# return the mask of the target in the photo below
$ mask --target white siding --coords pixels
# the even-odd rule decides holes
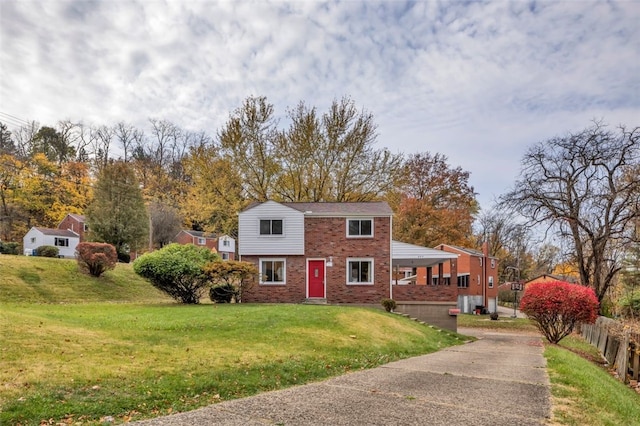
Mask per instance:
[[[224,235],[218,238],[218,246],[217,248],[219,252],[225,252],[234,253],[235,251],[235,239],[227,235]],[[225,241],[228,241],[228,245],[225,245]]]
[[[34,228],[31,228],[23,238],[23,243],[24,253],[30,255],[33,250],[40,246],[45,245],[44,240],[44,236],[41,232]],[[30,241],[35,238],[34,242]]]
[[[304,255],[304,213],[273,201],[267,201],[239,214],[238,247],[240,255]],[[270,219],[283,220],[283,235],[260,235],[260,219]]]
[[[23,240],[24,253],[26,254],[39,247],[45,245],[55,246],[55,240],[57,237],[54,235],[46,235],[33,227],[25,236]],[[56,246],[59,250],[59,255],[68,258],[74,258],[76,249],[79,242],[79,237],[62,236],[57,238],[66,238],[69,240],[69,247]],[[35,238],[35,242],[31,242],[31,238]]]

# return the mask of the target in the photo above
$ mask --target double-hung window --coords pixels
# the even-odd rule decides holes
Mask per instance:
[[[373,237],[373,219],[369,218],[365,219],[347,219],[347,237]]]
[[[458,275],[457,278],[457,287],[460,288],[468,288],[469,286],[469,275]]]
[[[204,238],[199,237],[198,240],[198,245],[206,245],[206,239]]]
[[[54,244],[55,246],[64,247],[68,247],[69,245],[69,239],[67,238],[63,238],[55,237]]]
[[[347,262],[347,284],[373,284],[373,259],[369,258],[350,258]]]
[[[283,235],[283,219],[260,219],[260,235]]]
[[[286,259],[260,259],[260,284],[286,284]]]

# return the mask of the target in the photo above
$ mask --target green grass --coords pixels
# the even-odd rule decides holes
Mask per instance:
[[[599,358],[599,354],[578,337],[567,337],[560,342],[561,346],[548,344],[544,353],[552,386],[553,406],[553,420],[556,424],[569,425],[615,426],[622,425],[640,425],[640,395],[613,377],[603,368],[574,352],[586,353],[589,358]]]
[[[115,269],[107,272],[99,278],[92,277],[79,271],[75,260],[38,257],[0,255],[0,301],[12,303],[85,303],[109,301],[114,302],[158,303],[172,302],[172,299],[153,287],[145,280],[133,273],[131,264],[117,264]]]
[[[126,304],[37,305],[2,304],[3,345],[0,355],[0,381],[4,384],[0,391],[0,424],[39,424],[41,420],[52,418],[59,421],[72,414],[75,421],[90,422],[111,415],[123,421],[131,418],[142,418],[191,409],[222,400],[237,398],[375,366],[395,360],[434,351],[461,342],[453,333],[443,333],[404,318],[381,311],[347,307],[292,305],[203,305],[196,306],[166,305],[149,306]]]

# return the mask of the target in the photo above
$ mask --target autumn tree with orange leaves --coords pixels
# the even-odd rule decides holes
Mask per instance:
[[[440,243],[470,247],[474,247],[472,228],[474,216],[478,211],[478,204],[473,187],[469,185],[469,173],[458,167],[451,167],[447,162],[447,157],[441,154],[432,154],[428,152],[410,155],[405,161],[403,168],[406,172],[399,183],[398,190],[390,198],[390,203],[396,213],[394,220],[394,239],[405,242],[432,248]]]

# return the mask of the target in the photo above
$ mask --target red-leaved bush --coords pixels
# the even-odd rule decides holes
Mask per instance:
[[[105,243],[99,243],[83,242],[78,244],[76,251],[77,262],[81,269],[93,276],[98,277],[107,270],[112,269],[115,267],[117,260],[117,253],[115,248],[113,245]]]
[[[533,321],[549,342],[556,344],[572,332],[578,323],[594,323],[598,314],[599,303],[593,289],[581,285],[560,281],[536,283],[528,285],[520,303],[520,310],[526,314]]]

